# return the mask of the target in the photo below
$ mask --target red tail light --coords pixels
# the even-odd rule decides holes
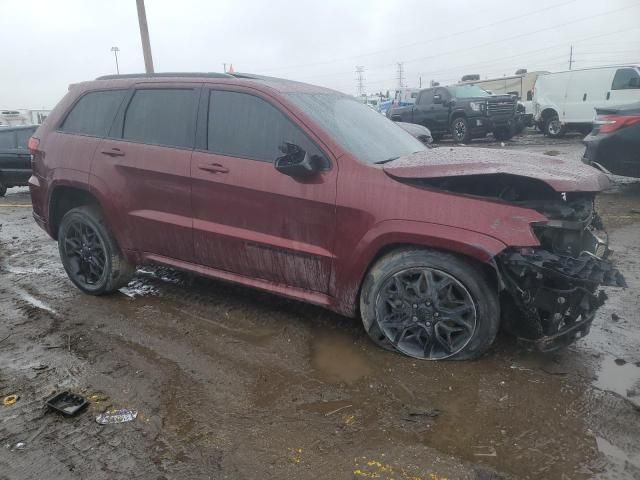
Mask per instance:
[[[39,144],[40,143],[39,139],[32,137],[31,136],[28,142],[28,148],[29,152],[33,155],[35,155],[38,150]]]
[[[640,124],[640,115],[598,115],[593,123],[599,126],[599,133],[610,133],[618,130],[622,128],[637,124]]]

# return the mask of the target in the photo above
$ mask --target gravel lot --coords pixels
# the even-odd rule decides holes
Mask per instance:
[[[440,479],[640,479],[640,242],[640,182],[616,178],[613,187],[599,198],[599,209],[610,232],[613,260],[626,276],[629,289],[607,289],[610,300],[600,311],[590,335],[564,351],[547,355],[527,352],[502,335],[489,353],[475,362],[423,363],[378,349],[367,338],[359,323],[308,305],[163,268],[143,267],[122,294],[99,298],[84,295],[69,282],[58,259],[57,246],[32,222],[28,190],[12,188],[0,204],[0,396],[18,395],[16,404],[0,407],[0,479],[222,478],[435,480]],[[486,140],[473,143],[490,148],[511,148],[579,159],[583,150],[578,136],[553,141],[532,133],[503,145]],[[73,419],[45,411],[42,404],[53,392],[71,390],[92,399],[87,411]],[[112,407],[138,410],[135,421],[116,425],[97,425],[95,416]]]

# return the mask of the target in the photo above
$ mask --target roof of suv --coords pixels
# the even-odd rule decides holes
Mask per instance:
[[[305,83],[274,77],[253,74],[237,73],[232,74],[209,72],[165,72],[150,74],[142,73],[138,74],[108,75],[98,77],[95,81],[82,82],[90,88],[94,86],[90,84],[104,85],[104,82],[109,82],[109,86],[119,85],[124,86],[130,86],[142,80],[148,80],[157,83],[168,83],[186,81],[194,81],[253,86],[260,88],[268,87],[281,93],[303,92],[308,93],[328,93],[345,95],[337,91]]]

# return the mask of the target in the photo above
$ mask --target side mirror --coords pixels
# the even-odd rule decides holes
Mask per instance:
[[[436,104],[442,104],[443,102],[441,95],[437,94],[434,94],[433,97],[433,103]]]
[[[297,145],[286,141],[280,148],[284,155],[277,158],[275,162],[275,167],[279,172],[292,177],[308,177],[313,176],[318,172],[319,167],[313,157],[310,157],[307,152]]]

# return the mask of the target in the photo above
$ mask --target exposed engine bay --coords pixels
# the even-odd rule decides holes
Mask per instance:
[[[536,248],[510,248],[494,258],[502,288],[500,295],[503,326],[523,341],[542,351],[550,351],[567,345],[588,333],[596,312],[606,299],[606,295],[599,286],[627,287],[624,278],[608,261],[608,238],[601,221],[595,210],[595,193],[578,192],[558,193],[543,181],[514,175],[496,174],[406,180],[408,184],[485,198],[535,210],[545,216],[548,220],[531,225],[540,243]]]

